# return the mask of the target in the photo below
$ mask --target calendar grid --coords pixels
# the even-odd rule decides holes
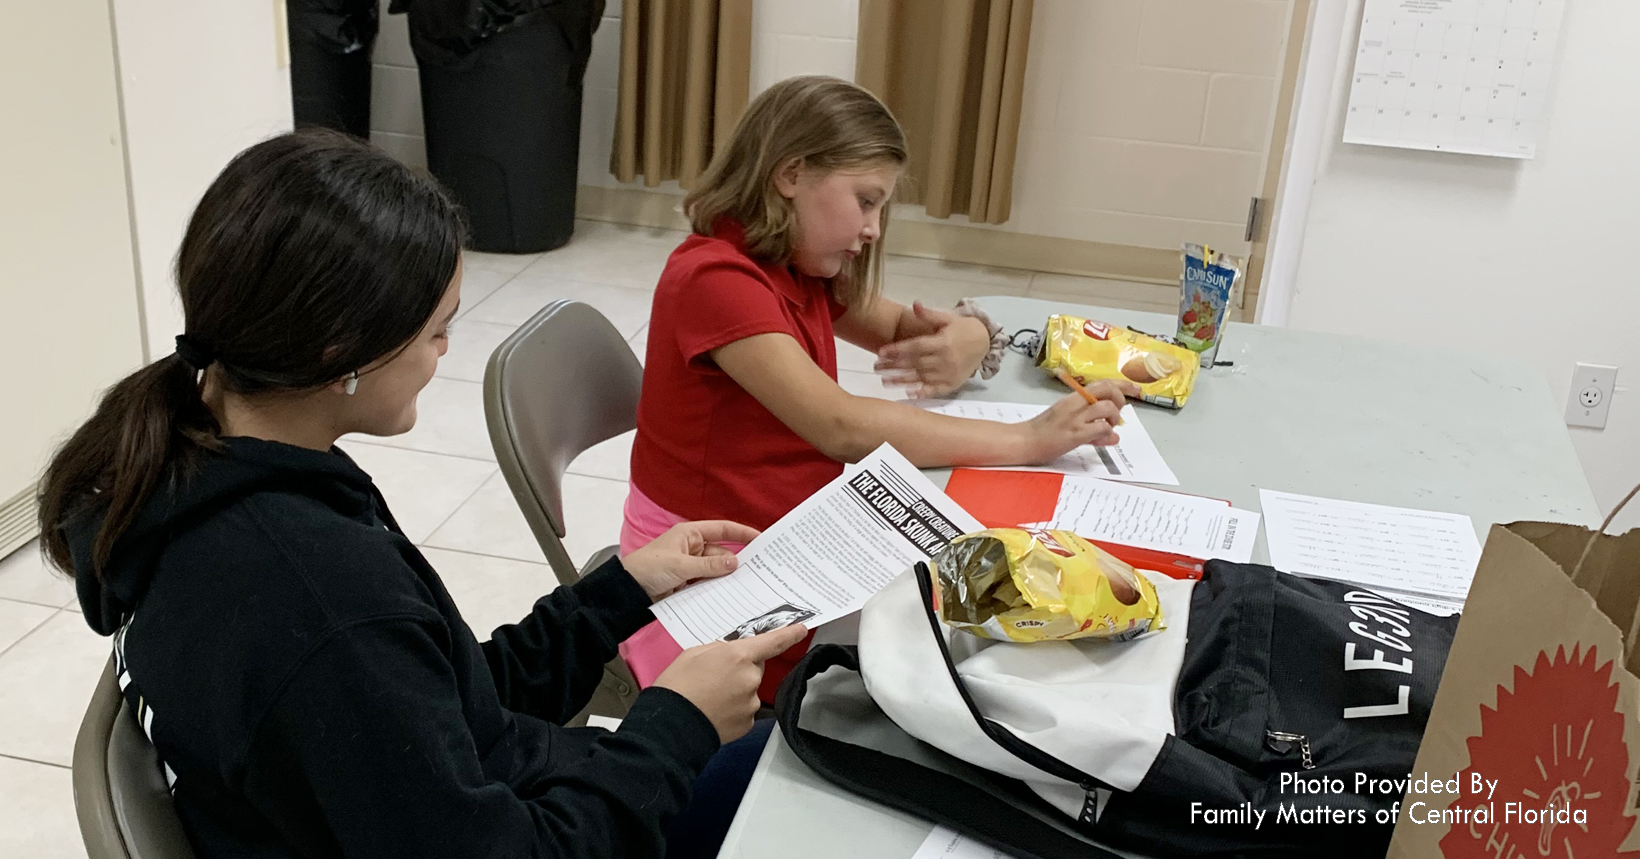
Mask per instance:
[[[1344,127],[1343,142],[1526,159],[1535,157],[1566,0],[1366,0]]]

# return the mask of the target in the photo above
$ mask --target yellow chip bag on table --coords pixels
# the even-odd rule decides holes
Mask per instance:
[[[1171,408],[1181,408],[1191,394],[1200,366],[1199,357],[1191,351],[1124,328],[1065,315],[1054,315],[1047,320],[1035,358],[1037,365],[1051,373],[1062,368],[1081,383],[1110,379],[1126,379],[1139,385],[1143,402]]]
[[[931,562],[941,586],[940,613],[947,624],[988,639],[1017,642],[1098,638],[1120,642],[1164,627],[1159,599],[1152,583],[1133,568],[1070,531],[998,528],[961,536]]]

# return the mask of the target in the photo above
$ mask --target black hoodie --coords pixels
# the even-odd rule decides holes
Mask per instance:
[[[117,543],[101,580],[89,572],[94,521],[69,528],[84,616],[97,633],[116,636],[126,694],[166,765],[179,814],[200,857],[648,857],[664,853],[663,828],[687,803],[691,782],[719,746],[715,729],[695,706],[669,689],[645,689],[617,732],[559,726],[586,704],[617,644],[651,619],[648,596],[615,560],[540,599],[529,616],[479,644],[428,562],[400,532],[368,476],[345,456],[252,439],[231,439],[176,489],[158,492]]]

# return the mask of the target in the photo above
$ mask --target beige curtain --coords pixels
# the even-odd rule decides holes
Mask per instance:
[[[615,137],[611,155],[611,171],[621,182],[633,182],[640,174],[648,187],[675,178],[686,186],[707,167],[716,145],[726,140],[747,105],[749,92],[752,0],[622,0],[621,57]]]
[[[1008,220],[1033,0],[860,0],[856,81],[882,98],[903,125],[911,154],[911,181],[899,200],[923,203],[930,215],[943,218],[960,211],[974,222],[999,223]]]

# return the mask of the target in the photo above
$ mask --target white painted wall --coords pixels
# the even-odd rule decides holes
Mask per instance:
[[[172,266],[188,219],[200,196],[233,155],[259,140],[292,127],[289,76],[281,46],[283,2],[269,0],[113,0],[115,35],[121,81],[135,225],[149,358],[156,358],[172,352],[171,339],[182,331],[182,317]]]
[[[89,412],[101,390],[140,363],[136,284],[127,202],[110,13],[104,0],[62,0],[58,2],[24,4],[7,11],[7,23],[0,30],[0,110],[7,131],[0,140],[0,300],[5,307],[0,348],[0,402],[6,405],[0,424],[0,505],[34,484],[50,450]]]
[[[380,28],[372,58],[371,141],[409,166],[426,169],[425,142],[417,65],[410,45],[406,15],[388,15],[389,0],[379,0]],[[607,29],[607,19],[600,29]]]
[[[1640,57],[1634,53],[1632,34],[1640,31],[1640,4],[1630,0],[1581,0],[1568,4],[1538,157],[1529,162],[1343,144],[1341,134],[1362,0],[1350,0],[1339,59],[1332,72],[1331,111],[1305,229],[1290,317],[1291,326],[1409,341],[1432,341],[1530,364],[1545,376],[1555,397],[1543,407],[1563,410],[1575,361],[1620,365],[1619,384],[1605,431],[1572,429],[1573,440],[1603,510],[1640,480],[1640,402],[1630,390],[1640,369],[1640,296],[1628,263],[1640,219],[1634,212],[1640,196],[1640,113],[1630,109],[1640,88]],[[1441,369],[1431,368],[1428,387],[1396,403],[1364,403],[1363,408],[1408,409],[1440,395]],[[1630,510],[1620,522],[1640,525],[1640,510]]]
[[[751,58],[750,95],[754,98],[774,83],[799,75],[822,74],[853,81],[855,73],[859,0],[754,0]]]
[[[584,85],[578,180],[579,184],[613,188],[623,187],[609,171],[617,109],[620,57],[622,3],[617,0],[606,0],[605,15],[596,33]],[[657,189],[679,194],[683,193],[675,181],[664,183]],[[635,187],[643,187],[641,180]]]

